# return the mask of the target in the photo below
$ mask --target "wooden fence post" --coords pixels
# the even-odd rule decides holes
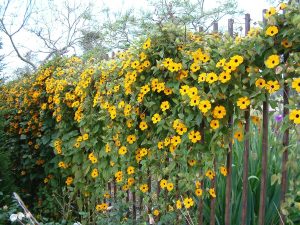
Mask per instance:
[[[225,225],[230,225],[231,223],[231,193],[232,173],[232,131],[233,121],[233,117],[234,116],[230,115],[228,120],[228,124],[229,130],[231,129],[230,139],[228,152],[227,153],[226,167],[227,167],[226,187],[225,196]],[[231,37],[233,37],[233,26],[234,20],[232,19],[228,19],[228,32]]]
[[[216,33],[218,32],[218,22],[214,22],[213,25],[213,32]]]
[[[260,203],[259,212],[258,225],[264,225],[265,223],[265,211],[266,191],[267,171],[267,161],[268,141],[268,125],[269,119],[268,115],[269,111],[269,107],[268,94],[265,94],[265,100],[263,103],[263,124],[262,145],[262,172],[261,176],[260,197]],[[266,25],[266,21],[264,16],[266,11],[267,10],[263,10],[263,20]]]
[[[132,199],[133,205],[133,209],[132,213],[134,225],[136,222],[136,218],[137,220],[136,215],[136,196],[135,189],[132,193]]]
[[[282,205],[283,204],[285,200],[285,196],[287,189],[287,169],[288,153],[289,137],[289,130],[288,128],[284,131],[283,138],[283,145],[284,151],[282,154],[282,166],[281,189],[281,194],[280,205]],[[285,118],[289,113],[288,104],[289,106],[289,99],[288,101],[289,94],[289,90],[288,85],[285,81],[284,83],[283,96],[283,118]],[[285,221],[286,219],[284,214],[283,214],[280,209],[280,214],[282,219],[281,224],[281,225],[285,225]],[[284,78],[286,77],[284,74]]]
[[[242,200],[242,216],[241,223],[242,225],[246,225],[247,223],[247,209],[248,203],[247,205],[248,193],[248,180],[249,160],[249,147],[250,149],[249,135],[250,113],[250,107],[247,107],[247,108],[244,114],[245,118],[245,130],[244,128],[245,134],[244,148],[243,159],[243,181]],[[245,14],[245,36],[247,35],[250,29],[250,14]]]

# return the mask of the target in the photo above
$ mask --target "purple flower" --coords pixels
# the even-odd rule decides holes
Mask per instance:
[[[280,122],[283,120],[283,115],[279,114],[275,116],[275,121],[279,123]]]

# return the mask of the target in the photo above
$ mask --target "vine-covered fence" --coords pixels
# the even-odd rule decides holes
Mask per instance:
[[[233,33],[234,20],[228,19],[228,34],[218,33],[218,23],[214,24],[212,34],[187,32],[183,29],[169,25],[159,28],[157,33],[150,36],[109,60],[83,59],[76,57],[54,59],[33,74],[1,86],[1,110],[5,111],[7,137],[9,149],[15,152],[15,171],[20,177],[19,182],[24,195],[28,193],[37,198],[36,208],[55,217],[63,216],[65,220],[76,218],[86,224],[93,224],[111,219],[116,223],[140,224],[143,220],[150,223],[175,224],[266,224],[266,212],[271,205],[279,212],[271,216],[271,224],[277,219],[281,225],[291,221],[287,216],[291,201],[297,204],[297,198],[286,200],[289,181],[299,169],[288,155],[299,156],[299,146],[297,126],[300,122],[299,96],[300,88],[299,68],[300,60],[300,25],[299,5],[295,2],[289,5],[284,3],[263,12],[263,27],[250,28],[250,14],[245,14],[245,37],[238,37]],[[282,140],[269,147],[274,130],[271,125],[270,108],[277,110],[283,108],[282,125],[277,131],[282,134]],[[261,163],[257,179],[259,183],[259,203],[248,196],[255,192],[249,172],[256,160]],[[277,181],[272,193],[267,191],[272,165],[282,159],[281,171],[271,177]],[[250,202],[259,207],[258,218],[253,218],[248,206]],[[239,165],[232,163],[237,154],[242,150],[242,160]],[[281,154],[268,162],[276,147]],[[257,159],[250,155],[254,150],[260,152]],[[240,206],[232,200],[240,198]],[[280,199],[272,198],[279,191]],[[49,211],[49,207],[62,212]]]

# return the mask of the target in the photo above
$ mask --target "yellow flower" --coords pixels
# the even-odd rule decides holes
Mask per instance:
[[[127,173],[130,175],[134,173],[135,172],[135,168],[133,166],[129,166],[127,169]]]
[[[96,211],[103,211],[107,210],[108,206],[108,204],[107,203],[103,203],[101,204],[97,204],[96,207]]]
[[[147,184],[144,184],[140,185],[140,190],[144,193],[148,191],[148,189],[149,189]]]
[[[168,137],[164,139],[164,145],[165,147],[169,145],[170,143],[170,138]]]
[[[136,60],[131,63],[131,67],[134,69],[138,67],[140,64],[141,63],[137,60]]]
[[[271,16],[275,14],[276,14],[276,8],[275,7],[271,7],[270,9],[266,11],[265,15],[264,15],[267,20],[270,16]]]
[[[195,185],[198,190],[201,186],[201,182],[200,181],[196,181],[195,184]]]
[[[127,191],[129,189],[129,185],[127,184],[126,184],[122,186],[122,190],[125,191]]]
[[[159,142],[158,143],[158,149],[162,149],[164,147],[164,143],[161,141]]]
[[[200,97],[198,96],[193,96],[190,100],[190,106],[195,106],[199,105]]]
[[[223,58],[217,62],[216,67],[219,68],[224,66],[226,61],[226,60],[227,59]]]
[[[223,71],[219,76],[218,78],[221,83],[225,83],[229,81],[231,78],[231,77],[230,73],[229,73],[225,71]]]
[[[269,26],[266,31],[266,35],[269,36],[273,36],[277,34],[278,32],[278,28],[275,26]]]
[[[163,64],[167,69],[173,62],[174,61],[170,58],[166,58],[165,60],[164,58]]]
[[[167,101],[163,101],[165,102],[162,102],[160,107],[162,111],[165,111],[170,108],[170,103]]]
[[[123,172],[121,171],[117,171],[115,174],[115,176],[116,178],[121,177],[123,176]]]
[[[236,131],[234,134],[234,138],[236,138],[239,142],[243,141],[243,133],[240,131]]]
[[[209,61],[210,60],[210,56],[206,54],[201,54],[200,57],[200,61],[201,59],[204,63]]]
[[[188,164],[191,166],[194,166],[196,164],[196,160],[192,159],[190,160],[188,160]]]
[[[287,6],[287,4],[285,3],[281,3],[279,6],[280,11],[281,10],[284,10]]]
[[[293,110],[292,109],[289,115],[289,119],[295,123],[296,124],[300,124],[300,110],[296,109]]]
[[[196,72],[200,69],[200,65],[199,67],[198,63],[192,63],[190,67],[190,70],[195,73]]]
[[[125,146],[121,146],[123,147],[120,147],[118,153],[121,155],[125,155],[127,152],[127,148]]]
[[[143,45],[143,49],[145,50],[149,48],[150,48],[151,44],[151,40],[152,39],[148,38]]]
[[[198,77],[198,83],[204,82],[206,79],[207,73],[201,73]]]
[[[266,88],[270,94],[271,94],[279,90],[280,89],[280,85],[278,81],[276,80],[274,81],[268,81],[266,85]]]
[[[139,127],[142,131],[148,128],[148,126],[146,122],[144,121],[142,121],[139,126]]]
[[[260,118],[257,116],[251,116],[251,119],[254,125],[258,126],[260,123]]]
[[[67,180],[65,182],[69,187],[73,182],[73,178],[71,177],[67,177]]]
[[[88,140],[89,136],[87,133],[83,135],[82,138],[84,141],[87,140]]]
[[[207,81],[210,85],[211,84],[217,81],[218,80],[218,76],[213,72],[209,73],[208,73],[206,77],[206,83]]]
[[[157,113],[153,115],[152,118],[152,122],[155,124],[159,122],[160,120],[161,122],[161,118],[159,114]]]
[[[140,56],[140,60],[143,61],[147,58],[147,55],[143,52],[141,52],[139,56]]]
[[[196,196],[200,197],[200,195],[201,197],[203,193],[202,189],[199,188],[198,187],[195,191]]]
[[[206,100],[202,100],[202,102],[201,100],[198,106],[199,110],[203,113],[205,113],[209,110],[211,109],[211,105],[210,101]]]
[[[295,78],[294,80],[293,78],[292,84],[292,88],[295,89],[299,94],[300,90],[300,78]]]
[[[146,68],[150,66],[151,65],[149,60],[145,60],[147,61],[144,61],[142,65],[145,67],[143,68]]]
[[[179,78],[180,80],[184,78],[188,77],[188,71],[186,70],[181,70],[179,73]]]
[[[265,87],[266,83],[266,81],[262,78],[258,78],[255,83],[256,87],[260,88],[261,89]]]
[[[221,166],[220,169],[220,171],[223,176],[227,176],[227,168],[223,166]]]
[[[210,125],[211,128],[214,129],[214,130],[219,128],[219,121],[217,120],[211,120]]]
[[[217,119],[222,119],[226,114],[226,110],[224,106],[216,106],[213,111],[213,117]]]
[[[163,179],[160,181],[160,186],[162,189],[166,188],[168,183],[167,180]]]
[[[106,154],[107,153],[111,151],[111,149],[109,144],[106,144],[105,149]]]
[[[133,177],[129,177],[127,180],[128,185],[130,185],[130,186],[134,184],[135,180]]]
[[[180,136],[173,136],[171,139],[171,144],[174,146],[176,146],[180,144],[181,143],[181,139]]]
[[[224,65],[223,68],[227,73],[232,73],[230,72],[235,71],[238,64],[237,64],[232,61],[230,61]]]
[[[177,133],[180,135],[182,135],[187,132],[187,127],[182,123],[180,123],[177,127],[176,125],[176,129],[175,127]],[[174,124],[173,122],[173,126],[174,128]]]
[[[242,97],[240,98],[239,98],[237,102],[237,106],[241,107],[239,108],[242,109],[246,109],[250,104],[250,99],[247,97]]]
[[[127,141],[129,144],[133,144],[136,140],[136,136],[134,135],[128,135],[127,137]]]
[[[107,199],[110,198],[110,194],[107,192],[103,194],[103,197]]]
[[[188,89],[187,95],[191,98],[192,98],[198,95],[198,91],[197,87],[192,87]]]
[[[160,212],[159,214],[159,210],[155,209],[153,212],[154,217],[155,216],[159,216]]]
[[[172,89],[171,88],[167,88],[167,86],[164,90],[164,94],[168,95],[172,94]]]
[[[180,200],[177,200],[176,203],[176,207],[177,209],[181,209],[182,208],[182,204]]]
[[[180,92],[180,93],[182,96],[187,95],[190,88],[188,85],[183,85],[182,87],[181,85]]]
[[[169,192],[173,190],[174,186],[174,184],[172,183],[167,183],[167,187],[166,187]]]
[[[265,62],[266,67],[271,69],[278,65],[280,62],[280,56],[278,55],[270,55]]]
[[[286,39],[284,39],[283,41],[282,39],[281,46],[282,44],[285,48],[289,48],[292,47],[292,42],[290,42]]]
[[[145,95],[146,94],[150,91],[150,89],[149,85],[145,85],[141,87],[140,92]]]
[[[239,66],[242,62],[243,64],[243,60],[244,60],[242,56],[238,55],[234,55],[234,56],[230,58],[230,64],[234,66],[235,67]]]
[[[199,131],[191,131],[188,136],[192,143],[195,143],[201,140],[201,135]]]
[[[95,167],[95,169],[93,169],[91,174],[92,178],[94,178],[98,177],[99,173],[98,175],[98,171]]]
[[[187,198],[189,197],[185,198],[183,203],[184,203],[185,208],[187,208],[187,209],[193,206],[194,204],[194,202],[192,198]]]
[[[93,164],[97,163],[97,159],[94,155],[93,153],[90,153],[88,157],[89,159],[92,163]]]
[[[212,198],[216,198],[215,188],[214,190],[214,188],[210,188],[209,191],[209,193]]]
[[[211,170],[207,170],[206,174],[204,175],[207,177],[211,180],[214,179],[215,175],[215,172]]]

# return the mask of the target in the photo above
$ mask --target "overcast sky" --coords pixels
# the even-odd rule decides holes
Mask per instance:
[[[92,2],[95,6],[100,8],[105,5],[112,9],[116,11],[130,9],[128,8],[141,9],[146,9],[150,7],[147,0],[100,0]],[[270,3],[265,0],[238,0],[239,8],[244,10],[246,13],[250,13],[252,21],[252,25],[256,21],[261,21],[262,17],[262,9],[271,7]],[[12,73],[15,69],[24,65],[24,63],[18,59],[12,48],[10,43],[4,35],[0,33],[0,37],[2,37],[3,47],[0,51],[0,55],[8,55],[5,60],[6,68],[4,72],[8,74]],[[38,45],[30,36],[24,32],[15,37],[17,42],[19,46],[24,46],[23,50],[26,51],[26,49],[37,49]],[[217,1],[207,0],[204,5],[205,9],[210,9],[214,7],[217,3]],[[243,26],[244,20],[244,16],[241,16],[235,19],[234,27]],[[227,27],[227,22],[230,16],[222,19],[219,24],[219,27]],[[62,2],[61,0],[38,0],[37,2],[47,1]],[[88,0],[68,0],[77,2],[81,1],[86,3]],[[16,1],[23,2],[27,0],[14,0]]]

